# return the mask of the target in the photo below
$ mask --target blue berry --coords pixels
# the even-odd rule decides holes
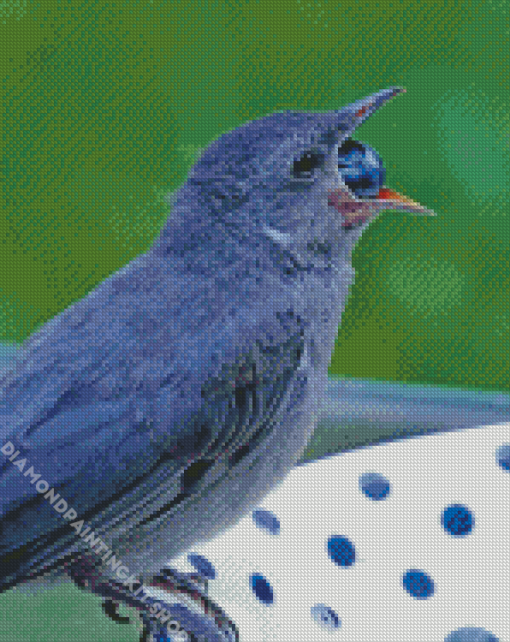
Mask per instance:
[[[377,473],[365,473],[360,476],[359,483],[360,490],[368,497],[373,500],[378,501],[385,499],[390,491],[390,483],[385,477]]]
[[[340,627],[340,621],[334,610],[327,606],[323,604],[317,604],[311,608],[311,614],[314,620],[322,627],[331,631]]]
[[[354,546],[346,537],[340,536],[333,536],[328,540],[327,549],[328,553],[333,562],[340,566],[350,566],[354,564],[355,560],[355,550]]]
[[[265,510],[260,509],[252,512],[252,517],[257,527],[261,528],[274,535],[278,535],[280,530],[280,524],[278,519],[272,512]]]
[[[381,157],[374,149],[369,146],[349,138],[348,137],[338,149],[338,169],[344,181],[351,191],[359,198],[372,198],[377,197],[379,190],[384,184],[386,176],[386,171],[383,165]]]
[[[251,587],[257,598],[262,602],[267,605],[272,604],[274,599],[272,589],[270,585],[266,579],[261,575],[257,575],[253,574],[250,579],[251,581]]]
[[[417,599],[426,599],[433,595],[434,591],[434,584],[432,579],[422,571],[414,569],[411,569],[404,574],[403,579],[403,584],[408,593]]]

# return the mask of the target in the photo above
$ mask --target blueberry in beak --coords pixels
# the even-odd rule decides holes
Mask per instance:
[[[344,185],[330,192],[327,203],[339,211],[343,218],[342,228],[351,229],[375,217],[378,212],[387,209],[403,210],[411,213],[435,215],[433,211],[426,208],[408,197],[385,186],[386,172],[381,157],[375,149],[351,138],[346,138],[338,148],[338,169],[339,177]]]

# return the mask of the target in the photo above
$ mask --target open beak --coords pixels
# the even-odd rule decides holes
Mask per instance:
[[[436,215],[433,211],[426,208],[408,197],[386,187],[381,187],[376,198],[358,199],[345,184],[328,192],[328,205],[332,206],[341,214],[343,227],[349,228],[374,218],[379,211],[386,210],[403,210],[414,214],[429,215]],[[338,131],[342,134],[340,142],[353,134],[354,130],[388,101],[406,90],[400,87],[390,87],[351,104],[337,112],[332,112],[337,124]]]

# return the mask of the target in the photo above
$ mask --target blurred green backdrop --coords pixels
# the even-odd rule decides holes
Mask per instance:
[[[1,208],[0,225],[0,342],[19,342],[149,246],[169,213],[162,196],[181,185],[198,151],[223,132],[253,118],[284,109],[320,111],[334,109],[390,85],[402,85],[409,90],[360,127],[356,137],[374,146],[386,160],[388,184],[438,211],[438,218],[421,218],[394,212],[383,213],[364,235],[355,252],[356,282],[339,334],[330,374],[510,391],[510,288],[509,5],[503,1],[453,0],[448,2],[331,0],[179,0],[90,0],[0,1]],[[23,618],[13,618],[0,629],[0,640],[137,640],[135,627],[118,627],[104,618],[95,599],[71,588],[74,598],[93,601],[87,622],[76,632],[77,609],[62,606],[58,629],[41,619],[46,597],[25,609],[14,591],[2,597],[2,612],[23,609]]]
[[[0,2],[2,144],[1,193],[0,341],[17,343],[150,245],[169,212],[161,196],[181,185],[198,150],[226,130],[275,110],[329,110],[395,83],[409,90],[358,129],[358,137],[376,147],[386,161],[389,184],[437,210],[438,218],[424,220],[393,211],[383,214],[363,237],[354,256],[358,274],[332,359],[331,374],[504,390],[510,389],[509,150],[509,6],[502,2],[341,2],[286,0],[179,2],[135,0],[113,2],[56,0],[51,2]]]

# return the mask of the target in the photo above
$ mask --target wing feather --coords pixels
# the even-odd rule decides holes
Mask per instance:
[[[274,426],[272,420],[299,366],[303,347],[303,324],[278,295],[261,310],[243,306],[244,316],[232,317],[235,301],[202,285],[179,282],[179,275],[162,272],[141,258],[97,287],[93,292],[47,324],[28,341],[19,365],[0,382],[0,428],[3,443],[10,440],[19,451],[17,467],[5,458],[0,469],[0,568],[6,569],[0,587],[11,585],[30,567],[65,554],[77,536],[64,517],[60,516],[25,474],[30,466],[43,479],[94,529],[107,530],[120,515],[131,527],[163,511],[178,510],[179,498],[193,491],[212,462],[224,456],[232,467]],[[27,459],[23,470],[18,462]]]

